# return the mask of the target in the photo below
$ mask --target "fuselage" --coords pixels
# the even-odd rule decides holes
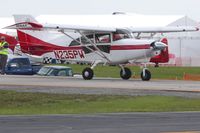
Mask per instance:
[[[149,58],[155,56],[155,51],[151,45],[155,40],[141,40],[135,39],[128,35],[123,33],[118,34],[116,33],[98,33],[88,34],[84,37],[73,34],[74,40],[70,38],[66,39],[67,37],[65,36],[64,42],[60,43],[61,45],[54,40],[55,36],[51,37],[45,38],[45,36],[40,35],[41,31],[18,31],[19,42],[21,43],[21,47],[23,51],[31,54],[45,57],[49,57],[57,59],[78,62],[86,62],[91,63],[97,60],[102,63],[115,64],[126,63],[131,60],[136,60],[140,59]],[[61,42],[63,39],[58,40]],[[65,46],[62,45],[65,44]]]

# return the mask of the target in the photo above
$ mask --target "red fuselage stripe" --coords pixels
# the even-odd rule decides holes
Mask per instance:
[[[149,49],[150,47],[150,45],[146,44],[142,45],[115,45],[111,46],[111,50],[134,50],[145,49]]]
[[[146,44],[144,45],[115,45],[111,46],[111,49],[109,50],[133,50],[146,49],[150,49],[150,45]],[[72,47],[74,46],[70,47],[67,47],[61,50],[78,50],[83,48],[78,46],[76,47]]]

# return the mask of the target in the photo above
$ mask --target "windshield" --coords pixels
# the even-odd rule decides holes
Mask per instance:
[[[17,66],[21,67],[30,66],[30,63],[28,59],[26,58],[15,58],[17,59],[13,59],[8,62],[12,64],[17,64]]]
[[[46,75],[51,69],[52,68],[46,67],[42,67],[37,74],[42,75]]]

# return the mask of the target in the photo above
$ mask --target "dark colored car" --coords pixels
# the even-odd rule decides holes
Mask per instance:
[[[63,66],[43,66],[39,71],[37,74],[37,75],[48,76],[73,76],[73,72],[71,67]]]
[[[33,75],[37,73],[40,69],[43,66],[39,65],[35,65],[31,64],[29,58],[20,56],[18,57],[16,57],[8,59],[8,60],[5,70],[6,74],[24,75]]]

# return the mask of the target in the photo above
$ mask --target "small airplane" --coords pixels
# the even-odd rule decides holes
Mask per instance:
[[[194,31],[198,31],[199,29],[195,27],[175,27],[143,28],[135,28],[131,26],[127,27],[107,27],[98,25],[94,26],[80,25],[74,25],[44,24],[40,24],[36,19],[29,15],[14,15],[15,20],[16,24],[8,26],[4,28],[11,29],[17,29],[18,38],[20,43],[22,52],[28,52],[34,55],[41,56],[53,56],[57,59],[65,60],[70,61],[82,63],[90,63],[91,67],[85,68],[82,72],[82,76],[85,80],[89,80],[93,78],[94,74],[93,70],[97,64],[101,64],[118,65],[121,69],[120,73],[120,77],[125,80],[129,79],[132,75],[131,70],[124,65],[130,62],[136,62],[142,59],[149,61],[152,57],[158,55],[167,48],[166,39],[157,40],[153,39],[136,39],[133,35],[133,33],[151,33],[177,32]],[[151,79],[151,73],[144,64],[141,74],[141,78],[143,81],[147,81]]]

